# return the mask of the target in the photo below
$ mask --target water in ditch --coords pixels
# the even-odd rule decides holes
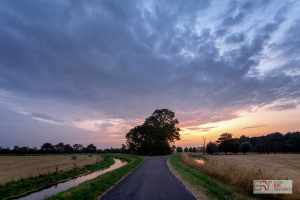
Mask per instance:
[[[83,176],[64,182],[53,185],[49,187],[26,195],[27,196],[22,196],[18,198],[13,198],[16,200],[34,200],[43,199],[46,197],[54,195],[62,191],[64,191],[72,187],[74,187],[86,181],[94,178],[107,172],[118,168],[128,163],[126,162],[122,162],[122,161],[118,159],[114,159],[115,163],[109,167],[109,168],[97,171],[87,175]]]
[[[199,159],[195,159],[196,162],[200,164],[204,164],[204,160],[200,158]]]

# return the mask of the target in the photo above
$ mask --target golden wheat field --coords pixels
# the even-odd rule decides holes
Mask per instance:
[[[210,176],[210,177],[228,182],[238,193],[249,194],[253,194],[253,180],[284,180],[286,179],[293,180],[293,191],[291,195],[286,195],[274,194],[273,197],[279,199],[289,199],[298,200],[300,196],[300,154],[268,154],[224,155],[221,156],[217,155],[206,155],[204,156],[210,160],[203,163],[198,162],[198,161],[184,152],[181,156],[181,161],[185,164]],[[188,153],[194,155],[197,159],[197,156],[202,157],[204,153]]]
[[[77,155],[77,160],[72,160],[70,155],[65,156],[63,155],[42,155],[40,156],[0,156],[0,184],[10,181],[15,181],[21,178],[29,177],[33,177],[38,175],[52,172],[56,171],[56,166],[58,167],[58,171],[66,171],[72,169],[75,163],[77,167],[82,167],[88,164],[92,164],[98,161],[103,159],[100,155],[93,155],[92,157],[88,157],[88,155]]]
[[[284,179],[288,178],[290,180],[295,180],[300,181],[300,154],[248,154],[243,155],[242,153],[238,155],[221,155],[223,156],[215,155],[204,155],[212,161],[227,164],[239,167],[240,168],[246,168],[259,171],[260,168],[262,173],[270,173],[273,177],[277,177],[279,179]]]

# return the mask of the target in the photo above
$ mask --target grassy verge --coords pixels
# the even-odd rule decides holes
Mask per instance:
[[[106,156],[101,156],[105,158],[101,161],[94,164],[86,165],[82,168],[78,168],[75,164],[72,170],[64,172],[63,171],[59,172],[57,171],[53,173],[41,174],[35,177],[22,178],[17,181],[13,181],[5,183],[6,184],[0,187],[0,199],[7,199],[25,194],[42,188],[60,182],[74,178],[81,175],[88,174],[92,172],[97,170],[106,168],[113,164],[114,164],[114,160]]]
[[[187,179],[193,183],[201,186],[202,187],[206,188],[206,191],[207,195],[214,199],[228,200],[235,199],[233,195],[234,192],[232,190],[225,188],[221,186],[215,181],[208,176],[204,174],[201,174],[196,170],[183,164],[180,159],[180,155],[176,155],[178,156],[173,156],[169,158],[169,161],[172,166],[182,175]]]
[[[85,182],[77,186],[64,191],[50,197],[46,198],[46,200],[65,200],[72,199],[90,200],[97,199],[106,191],[112,186],[114,185],[127,174],[134,169],[143,162],[144,159],[140,157],[129,156],[119,155],[109,155],[112,157],[120,159],[128,162],[129,163],[125,165],[112,171],[106,173],[95,178]]]

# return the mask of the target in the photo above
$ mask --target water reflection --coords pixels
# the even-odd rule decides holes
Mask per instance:
[[[14,199],[21,200],[31,200],[44,199],[45,197],[54,195],[58,193],[66,190],[72,187],[74,187],[84,182],[85,181],[92,179],[107,172],[118,168],[128,163],[126,162],[122,162],[122,161],[118,159],[114,159],[115,163],[108,168],[103,170],[97,171],[87,175],[83,176],[64,182],[53,185],[48,188],[42,189],[42,190],[31,193],[25,196],[22,196],[18,198],[16,198]]]
[[[197,163],[204,164],[204,160],[199,158],[200,159],[195,159],[195,160]]]

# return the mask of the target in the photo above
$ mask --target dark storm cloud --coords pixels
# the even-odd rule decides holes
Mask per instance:
[[[0,7],[0,90],[14,92],[29,98],[50,100],[70,106],[74,110],[81,108],[78,112],[86,115],[75,119],[95,118],[100,115],[110,118],[134,119],[148,117],[155,109],[163,108],[190,113],[196,110],[210,110],[210,114],[185,123],[189,126],[232,119],[238,117],[234,112],[245,107],[267,105],[283,97],[294,99],[299,98],[299,75],[290,75],[286,70],[299,70],[299,67],[291,67],[292,61],[285,63],[276,70],[266,72],[263,77],[250,76],[248,72],[256,72],[256,67],[260,64],[262,54],[272,36],[285,21],[285,16],[289,9],[282,7],[274,16],[272,22],[266,22],[252,35],[248,36],[246,31],[232,32],[234,28],[245,22],[247,17],[257,9],[268,7],[267,1],[247,1],[238,2],[232,1],[227,10],[216,23],[218,27],[205,27],[200,30],[196,29],[198,14],[210,8],[210,1],[189,1],[189,3],[179,1],[161,2],[152,2],[145,6],[143,1],[118,2],[112,1],[66,1],[62,2],[36,1],[30,5],[24,1],[3,1]],[[299,51],[299,20],[290,28],[280,44],[274,44],[270,51],[280,52],[284,55],[297,56]],[[227,43],[238,46],[228,49],[216,39],[223,39]],[[49,119],[49,116],[36,113],[41,118],[58,122],[56,118]],[[111,124],[104,124],[98,128],[107,129]],[[187,121],[192,118],[182,115]]]

